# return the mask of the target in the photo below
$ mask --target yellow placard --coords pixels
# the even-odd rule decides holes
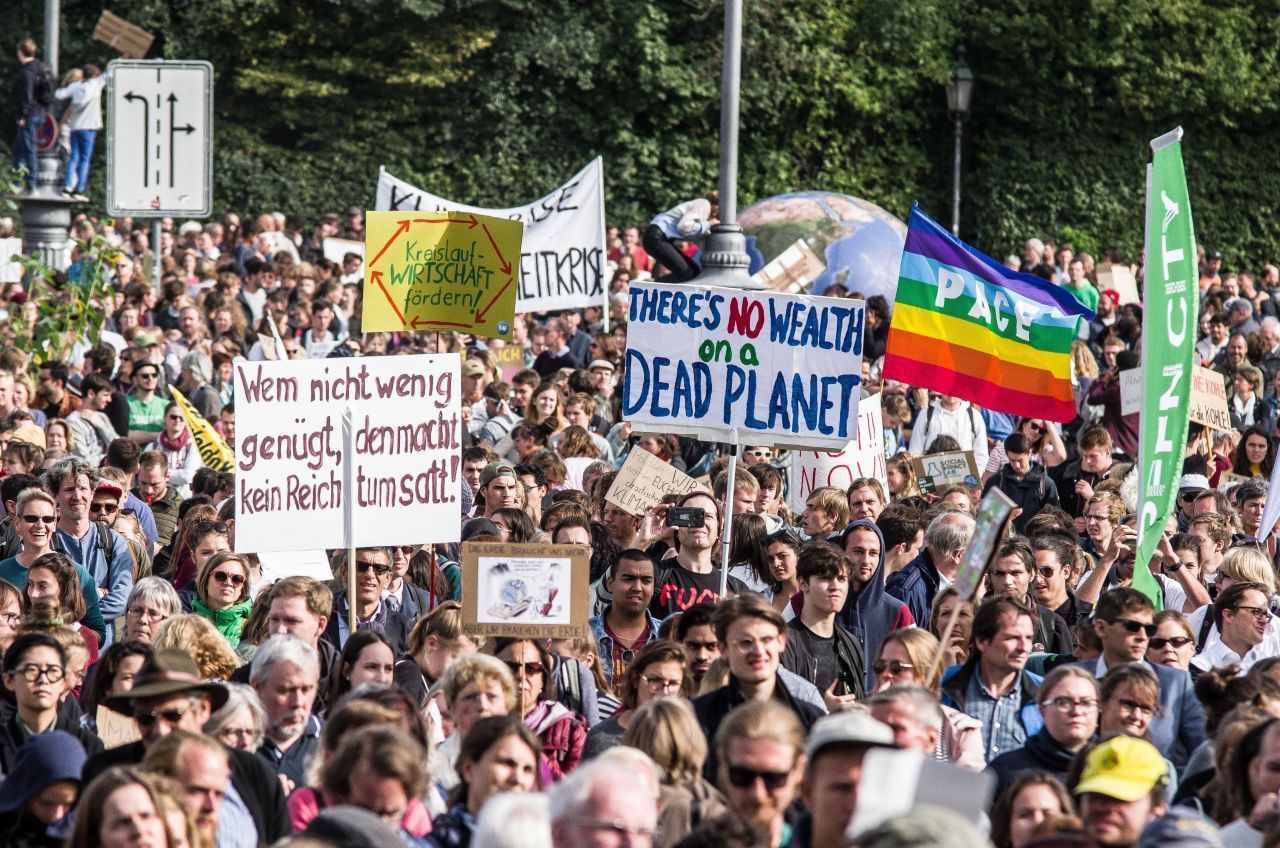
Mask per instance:
[[[173,398],[183,413],[201,459],[206,466],[217,472],[235,472],[235,454],[222,437],[182,394],[179,390],[171,386],[170,391]]]
[[[362,328],[367,332],[427,330],[439,329],[456,330],[494,338],[510,338],[515,311],[523,226],[519,221],[461,212],[373,212],[366,213],[366,254]]]

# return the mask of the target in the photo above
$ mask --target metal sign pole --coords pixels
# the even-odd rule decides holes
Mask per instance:
[[[344,411],[342,421],[343,453],[342,461],[343,471],[343,503],[347,570],[349,621],[349,636],[356,632],[356,614],[354,606],[357,568],[355,559],[354,528],[355,505],[356,499],[354,484],[354,408],[349,404]]]
[[[725,502],[722,510],[724,517],[722,531],[722,539],[720,587],[720,598],[723,599],[727,593],[728,570],[730,563],[730,547],[734,498],[739,449],[739,434],[736,428],[731,431],[730,459],[727,471],[727,480],[725,492]]]

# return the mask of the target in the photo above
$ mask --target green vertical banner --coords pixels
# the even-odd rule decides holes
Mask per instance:
[[[1146,219],[1146,253],[1143,326],[1142,391],[1139,450],[1138,538],[1132,587],[1151,598],[1157,610],[1162,608],[1163,591],[1148,565],[1176,503],[1177,483],[1181,474],[1189,419],[1188,412],[1198,307],[1198,266],[1191,212],[1181,152],[1181,127],[1151,141],[1153,157],[1148,169]]]

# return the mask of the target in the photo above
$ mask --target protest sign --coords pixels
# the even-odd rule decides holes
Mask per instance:
[[[96,735],[101,739],[104,748],[109,749],[141,740],[141,735],[134,718],[115,711],[103,705],[98,705],[96,712]]]
[[[91,35],[92,39],[119,50],[124,57],[130,59],[143,59],[154,41],[154,35],[138,26],[108,11],[103,10]]]
[[[1097,287],[1100,291],[1112,289],[1120,295],[1119,306],[1134,303],[1142,303],[1135,276],[1129,266],[1108,264],[1104,263],[1097,270]]]
[[[920,806],[939,807],[950,810],[979,828],[985,823],[996,779],[990,771],[975,773],[949,762],[938,762],[913,750],[902,750],[886,747],[870,747],[863,762],[856,809],[847,826],[845,837],[849,844],[858,843],[866,832],[891,818],[906,815]]]
[[[586,634],[590,588],[588,548],[576,545],[466,543],[461,548],[463,625],[467,635],[520,636],[543,638],[571,638]]]
[[[341,265],[346,254],[353,253],[363,258],[365,257],[365,243],[355,240],[335,238],[325,238],[322,243],[323,257]]]
[[[883,444],[882,408],[879,394],[863,399],[859,403],[857,429],[853,439],[842,450],[833,452],[793,451],[788,476],[789,506],[797,516],[804,510],[808,499],[815,489],[831,485],[845,490],[855,478],[870,477],[879,480],[888,495],[886,460]]]
[[[804,239],[799,239],[753,276],[753,280],[764,284],[774,291],[797,294],[808,290],[815,279],[826,270],[825,263],[813,251]]]
[[[360,547],[458,540],[460,532],[460,358],[455,354],[267,362],[235,361],[234,371],[237,412],[236,545],[240,552],[285,551],[346,548],[344,472],[352,472],[352,545]],[[344,450],[343,416],[351,408],[353,455]]]
[[[932,454],[913,458],[912,463],[921,493],[928,493],[946,485],[961,484],[969,488],[977,488],[980,484],[979,472],[972,451]]]
[[[1232,430],[1232,426],[1227,397],[1226,382],[1222,374],[1203,367],[1194,366],[1191,381],[1190,404],[1188,416],[1191,421],[1216,430]]]
[[[267,586],[287,577],[296,576],[305,577],[323,582],[332,580],[334,575],[325,551],[321,550],[263,552],[259,554],[260,574],[257,587]]]
[[[170,392],[173,399],[183,413],[188,428],[204,465],[217,472],[235,472],[234,453],[223,438],[213,427],[191,404],[177,388],[170,386]]]
[[[664,496],[672,494],[683,495],[697,488],[697,482],[688,475],[638,446],[633,446],[606,495],[605,499],[632,515],[641,515],[648,509],[660,503]]]
[[[1256,539],[1261,543],[1266,542],[1275,530],[1280,519],[1280,494],[1273,498],[1269,493],[1280,492],[1280,463],[1274,463],[1272,473],[1267,491],[1268,495],[1264,503],[1264,509]]]
[[[676,433],[710,441],[842,450],[853,437],[857,423],[865,310],[863,301],[685,285],[635,283],[630,287],[623,415],[635,432]]]
[[[996,486],[992,486],[979,502],[975,518],[976,522],[974,533],[957,570],[953,584],[959,594],[966,600],[972,600],[984,574],[991,563],[995,550],[1016,505],[1007,495]]]
[[[462,212],[510,219],[524,223],[525,231],[520,254],[516,312],[525,313],[603,305],[606,297],[603,168],[598,157],[559,188],[538,201],[507,209],[489,209],[462,204],[421,190],[380,170],[376,193],[376,209],[405,212]]]
[[[489,346],[488,351],[494,362],[500,370],[502,381],[510,385],[514,375],[525,369],[524,350],[522,345],[510,344],[499,347]]]
[[[451,329],[499,338],[510,337],[515,312],[514,263],[519,254],[523,226],[517,221],[467,213],[370,212],[366,216],[366,252],[373,255],[364,265],[363,328],[366,332],[432,329]]]

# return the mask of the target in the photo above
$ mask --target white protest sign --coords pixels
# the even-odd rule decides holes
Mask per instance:
[[[1141,298],[1135,277],[1131,269],[1124,265],[1103,265],[1097,270],[1098,290],[1114,289],[1119,296],[1119,306],[1134,303],[1141,303]]]
[[[683,495],[697,488],[697,482],[688,475],[637,445],[632,448],[607,493],[605,499],[632,515],[641,515],[649,508],[659,504],[664,496],[671,494]]]
[[[872,746],[867,752],[863,762],[857,806],[845,832],[846,842],[855,843],[865,833],[888,819],[909,814],[911,810],[923,805],[942,807],[954,812],[978,826],[985,818],[984,811],[989,808],[990,797],[995,787],[995,777],[989,772],[974,773],[949,762],[938,762],[915,751]]]
[[[888,495],[886,459],[883,444],[883,431],[882,408],[879,394],[861,400],[858,407],[858,423],[855,437],[839,452],[793,451],[788,484],[790,509],[797,515],[804,510],[807,500],[815,489],[828,486],[846,489],[855,478],[868,477],[878,479]]]
[[[864,301],[684,285],[633,283],[629,292],[628,337],[622,417],[633,424],[633,432],[676,433],[710,441],[738,443],[842,450],[854,436],[857,424],[865,311]]]
[[[912,462],[921,492],[927,493],[945,485],[962,484],[970,488],[976,488],[980,485],[979,474],[972,450],[927,455],[913,458]]]
[[[1220,372],[1194,365],[1191,383],[1189,417],[1191,421],[1216,430],[1231,430],[1225,378]],[[1141,413],[1142,396],[1141,383],[1142,372],[1140,368],[1135,368],[1120,373],[1121,399],[1121,414],[1126,415]]]
[[[245,553],[343,548],[348,544],[344,531],[344,463],[353,463],[353,543],[356,547],[458,541],[460,534],[460,358],[456,354],[263,362],[235,361],[234,368],[237,407],[236,484],[236,546]],[[343,414],[349,404],[353,411],[354,456],[344,455]]]
[[[325,238],[322,243],[323,257],[341,265],[346,254],[351,253],[358,255],[363,259],[365,255],[365,245],[363,241],[337,238]]]
[[[579,308],[603,304],[605,295],[605,252],[603,166],[598,157],[559,188],[540,200],[509,209],[489,209],[455,202],[417,188],[381,170],[376,188],[376,209],[384,211],[444,211],[467,212],[521,221],[525,226],[523,237],[516,310],[520,313]]]
[[[301,550],[297,551],[264,552],[259,554],[260,574],[259,585],[269,585],[287,577],[296,576],[305,577],[323,582],[332,580],[334,576],[327,556],[324,550]]]
[[[1121,415],[1139,414],[1141,407],[1141,392],[1142,372],[1140,368],[1132,368],[1119,373],[1119,377],[1121,393]]]

